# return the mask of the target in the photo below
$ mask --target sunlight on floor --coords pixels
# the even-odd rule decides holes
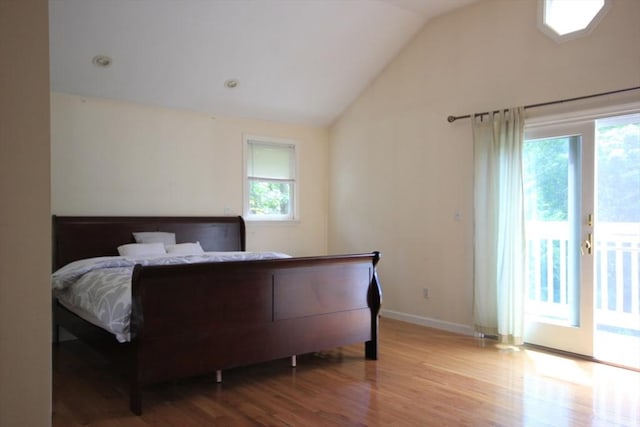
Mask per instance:
[[[626,366],[636,369],[640,369],[640,337],[600,331],[596,331],[595,336],[595,357],[600,360],[619,365]]]
[[[535,397],[525,402],[525,413],[532,417],[539,417],[538,411],[549,406],[544,404],[545,401],[564,402],[564,405],[550,406],[560,412],[578,398],[574,390],[567,383],[577,384],[585,387],[580,393],[586,393],[591,396],[592,410],[591,426],[601,426],[611,425],[610,420],[619,420],[615,425],[640,425],[640,372],[630,370],[599,363],[587,362],[530,350],[525,350],[528,361],[533,365],[539,376],[525,375],[525,388],[529,388],[529,395]],[[564,420],[571,419],[567,414],[556,413],[553,417]]]
[[[535,366],[537,371],[543,376],[557,379],[587,386],[592,386],[592,374],[584,370],[580,365],[579,361],[574,360],[559,356],[529,350],[525,350],[528,357]]]

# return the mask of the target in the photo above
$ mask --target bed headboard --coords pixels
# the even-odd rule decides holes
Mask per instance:
[[[55,270],[68,263],[83,258],[117,255],[117,247],[123,244],[134,242],[132,233],[142,231],[162,231],[175,233],[177,243],[182,243],[199,241],[205,251],[244,251],[246,247],[245,234],[245,226],[243,218],[238,216],[210,217],[117,217],[59,216],[53,215],[52,229],[53,269]]]

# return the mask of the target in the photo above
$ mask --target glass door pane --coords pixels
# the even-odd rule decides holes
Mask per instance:
[[[596,209],[594,229],[595,263],[595,322],[594,357],[605,361],[640,369],[640,114],[603,119],[596,122]]]
[[[579,326],[579,271],[578,267],[579,227],[579,205],[580,195],[578,186],[580,170],[580,136],[574,135],[564,137],[527,140],[524,145],[525,218],[527,242],[528,284],[528,297],[527,314],[541,319],[571,326]]]
[[[592,179],[593,125],[586,124],[567,125],[527,131],[523,154],[527,272],[527,286],[525,342],[581,354],[592,355],[593,334],[592,285],[590,253],[584,256],[583,240],[591,231],[591,225],[587,220],[592,208],[593,199],[590,187],[582,184]]]

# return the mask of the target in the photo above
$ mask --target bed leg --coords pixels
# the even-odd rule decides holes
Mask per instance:
[[[378,350],[377,339],[365,342],[365,358],[371,360],[377,360],[378,358]]]
[[[365,342],[365,359],[378,360],[378,346],[379,324],[379,314],[382,298],[382,293],[375,266],[380,258],[379,252],[376,252],[376,256],[373,263],[374,269],[372,279],[368,290],[367,297],[368,304],[371,311],[371,340]]]
[[[292,355],[291,358],[291,367],[296,367],[297,365],[297,359],[296,355]]]
[[[142,415],[142,400],[140,388],[133,385],[130,392],[130,409],[134,414],[138,416]]]
[[[220,370],[216,370],[216,383],[221,383],[222,381],[222,371]]]

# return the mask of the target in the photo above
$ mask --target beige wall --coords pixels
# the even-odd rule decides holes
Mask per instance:
[[[447,124],[447,116],[561,99],[640,85],[640,1],[617,0],[590,37],[558,44],[537,30],[537,1],[488,0],[431,21],[332,127],[330,134],[330,251],[346,252],[376,249],[383,251],[380,272],[384,295],[383,307],[386,314],[425,324],[468,332],[472,323],[473,207],[472,156],[473,152],[469,119]],[[422,298],[422,287],[429,287],[430,299]],[[459,222],[454,218],[457,210],[463,215]]]
[[[25,426],[39,427],[51,424],[51,309],[49,273],[51,264],[50,227],[49,105],[48,4],[46,0],[1,0],[0,5],[0,103],[0,194],[2,198],[0,210],[0,427]]]
[[[187,111],[158,108],[108,100],[53,93],[51,98],[52,124],[52,202],[53,213],[63,215],[205,215],[242,214],[243,172],[243,134],[289,139],[297,141],[300,166],[300,222],[286,224],[247,224],[247,245],[249,250],[277,250],[300,256],[322,254],[327,252],[328,158],[328,133],[326,129],[247,119],[218,117]]]

